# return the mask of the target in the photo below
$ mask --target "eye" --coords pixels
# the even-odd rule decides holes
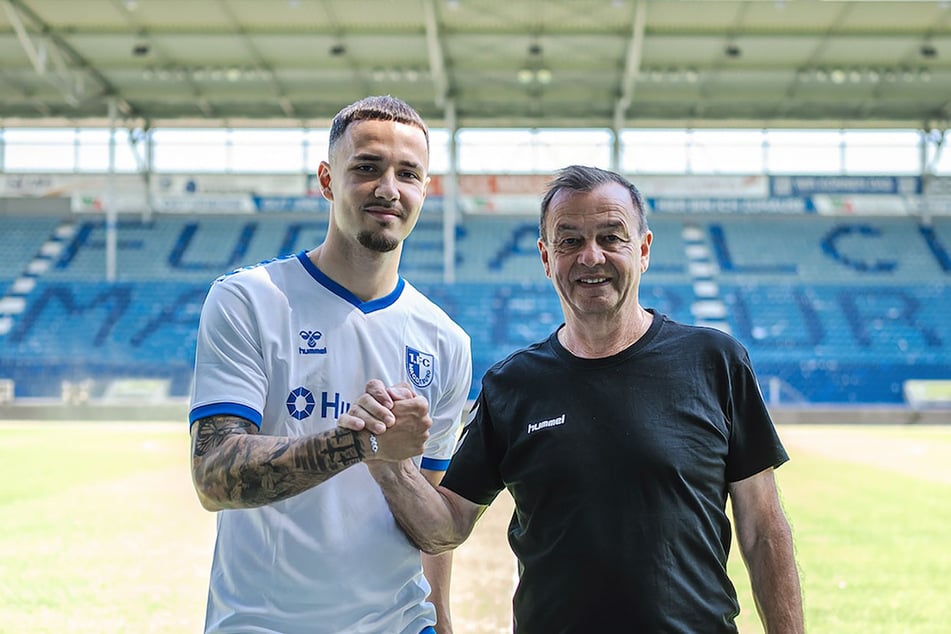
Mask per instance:
[[[628,240],[625,236],[616,234],[607,234],[600,238],[601,243],[612,248],[618,248],[628,243]]]
[[[414,172],[410,171],[402,172],[402,176],[407,179],[412,180],[421,180],[421,176],[418,174]]]

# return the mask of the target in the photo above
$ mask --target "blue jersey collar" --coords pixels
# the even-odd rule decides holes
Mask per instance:
[[[404,278],[399,277],[394,290],[382,297],[365,302],[341,285],[331,279],[316,267],[307,255],[306,251],[302,251],[296,256],[307,272],[320,284],[335,294],[353,305],[366,314],[383,309],[391,305],[398,300],[405,286]]]

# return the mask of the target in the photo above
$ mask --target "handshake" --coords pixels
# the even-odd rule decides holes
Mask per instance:
[[[383,461],[396,462],[421,455],[432,425],[428,401],[422,396],[417,395],[405,382],[387,388],[378,378],[367,382],[366,390],[338,420],[338,427],[352,430],[361,444],[367,461]]]

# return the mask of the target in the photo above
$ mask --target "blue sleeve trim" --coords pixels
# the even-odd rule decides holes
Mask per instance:
[[[433,471],[446,471],[450,463],[449,459],[442,460],[425,457],[423,457],[421,463],[421,468]]]
[[[206,417],[221,415],[231,415],[240,417],[248,420],[254,423],[260,430],[262,419],[262,414],[250,407],[236,403],[225,402],[223,403],[216,403],[202,406],[192,409],[189,415],[189,424]]]

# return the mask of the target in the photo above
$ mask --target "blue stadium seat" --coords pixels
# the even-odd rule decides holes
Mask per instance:
[[[659,213],[649,218],[654,237],[650,270],[644,275],[640,302],[685,323],[693,320],[692,306],[698,301],[687,251],[696,247],[706,251],[727,328],[747,346],[765,392],[787,401],[815,403],[901,403],[901,383],[908,378],[948,378],[951,354],[951,256],[951,217],[925,225],[910,217],[857,217],[733,215],[676,216]],[[173,396],[188,394],[200,306],[211,281],[229,270],[306,249],[323,240],[328,216],[322,213],[219,215],[157,214],[147,222],[132,218],[119,221],[117,282],[105,283],[105,225],[99,217],[78,217],[72,235],[26,297],[26,311],[13,316],[12,328],[0,338],[0,377],[15,378],[18,396],[58,396],[62,379],[148,377],[171,379]],[[443,283],[444,234],[436,198],[408,242],[400,273],[436,301],[471,334],[474,363],[474,396],[484,371],[517,348],[546,337],[563,321],[558,300],[543,270],[537,249],[537,219],[519,216],[461,216],[455,231],[455,284]],[[59,227],[62,218],[3,216],[1,236],[0,290],[6,293]]]

